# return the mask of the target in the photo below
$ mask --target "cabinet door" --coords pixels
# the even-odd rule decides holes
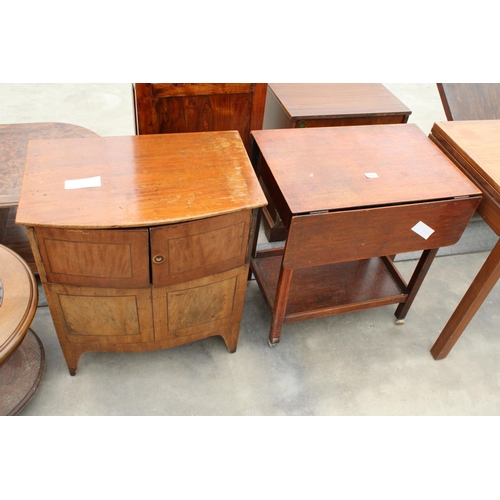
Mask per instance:
[[[63,285],[49,284],[44,286],[50,310],[59,339],[61,343],[89,343],[114,344],[146,342],[154,339],[151,299],[151,289],[120,289],[89,287],[79,287]]]
[[[226,325],[233,325],[238,332],[242,313],[248,274],[248,264],[238,268],[222,273],[180,284],[157,288],[153,288],[153,304],[156,340],[191,337],[197,339],[212,335]]]
[[[154,286],[165,286],[189,281],[219,273],[244,265],[247,257],[248,243],[252,212],[248,210],[196,221],[160,227],[151,229],[151,251],[153,282]]]
[[[246,149],[250,153],[250,130],[261,130],[264,114],[267,84],[263,83],[135,83],[135,96],[136,127],[138,134],[151,134],[238,130]]]
[[[109,287],[113,288],[150,287],[149,268],[149,245],[147,229],[131,229],[127,230],[111,229],[103,230],[69,229],[37,227],[35,233],[47,277],[47,282],[83,286]]]

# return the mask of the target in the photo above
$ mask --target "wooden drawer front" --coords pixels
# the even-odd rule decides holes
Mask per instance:
[[[153,284],[158,287],[192,280],[218,273],[243,265],[247,256],[248,238],[251,220],[251,211],[244,211],[232,214],[180,224],[151,229],[151,251],[153,275]]]
[[[402,114],[397,115],[364,115],[348,117],[350,116],[342,116],[326,118],[316,118],[298,119],[293,121],[292,128],[331,127],[332,126],[348,126],[371,125],[385,124],[406,123],[408,119],[408,115]]]
[[[127,289],[85,288],[51,284],[44,285],[52,317],[61,342],[73,342],[86,343],[90,342],[107,343],[126,343],[150,341],[154,339],[150,288],[146,289]]]
[[[451,245],[458,241],[481,199],[480,196],[447,201],[412,204],[341,212],[334,212],[293,217],[285,250],[284,267],[299,268],[330,264],[337,262],[362,259],[441,247]],[[435,231],[426,239],[411,229],[420,221]]]
[[[148,258],[149,252],[148,229],[114,230],[75,230],[37,227],[35,231],[41,256],[44,264],[48,282],[81,286],[124,287],[150,287]]]
[[[183,337],[198,334],[204,331],[216,329],[223,325],[241,321],[249,265],[245,265],[227,272],[181,284],[153,289],[154,312],[156,339],[163,339],[175,337]]]

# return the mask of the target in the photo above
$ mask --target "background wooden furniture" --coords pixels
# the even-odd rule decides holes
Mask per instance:
[[[438,89],[447,119],[451,121],[460,120],[481,120],[500,119],[500,83],[437,83]]]
[[[15,220],[26,156],[28,140],[44,139],[90,137],[98,137],[95,133],[82,127],[63,123],[27,123],[25,124],[14,124],[0,125],[0,243],[10,248],[20,255],[28,264],[31,270],[36,272],[36,267],[25,228],[15,224]]]
[[[29,267],[16,253],[0,244],[0,415],[15,415],[28,403],[35,393],[40,383],[44,369],[44,349],[39,339],[33,331],[29,328],[36,312],[38,297],[38,290],[35,278]]]
[[[268,85],[264,120],[265,128],[293,128],[382,124],[399,123],[407,123],[411,111],[384,86],[378,83],[356,83],[352,84],[334,83],[274,83]]]
[[[30,141],[17,218],[17,222],[28,226],[28,233],[57,333],[71,374],[75,374],[80,355],[87,351],[144,351],[172,347],[215,335],[222,336],[230,352],[236,351],[249,265],[248,240],[255,223],[254,210],[266,202],[238,133],[232,131],[44,141]],[[65,189],[66,181],[97,177],[102,181],[100,186],[71,190]]]
[[[480,191],[429,140],[416,125],[393,125],[254,131],[256,169],[289,234],[283,248],[252,252],[251,266],[264,297],[272,313],[269,341],[271,345],[279,342],[283,323],[314,318],[399,302],[395,315],[399,321],[404,319],[439,247],[457,242],[480,201]],[[408,285],[392,262],[396,253],[424,250]],[[417,228],[423,223],[433,232],[428,236]]]
[[[483,195],[483,199],[477,210],[482,217],[496,234],[500,236],[500,120],[476,120],[468,121],[439,122],[434,125],[429,136],[481,190]],[[500,277],[500,243],[498,241],[433,346],[431,352],[435,359],[442,359],[446,357]]]
[[[264,122],[264,129],[342,126],[407,123],[411,111],[384,86],[379,83],[364,83],[358,84],[326,83],[274,83],[268,85]],[[264,218],[263,223],[264,230],[268,241],[280,241],[286,239],[286,231],[273,205],[269,204],[263,211]]]
[[[245,146],[249,152],[250,144],[250,131],[262,129],[266,94],[266,84],[259,83],[137,83],[134,86],[136,122],[136,132],[141,135],[148,134],[192,132],[238,130]]]

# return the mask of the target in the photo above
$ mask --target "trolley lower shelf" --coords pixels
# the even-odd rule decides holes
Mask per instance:
[[[405,302],[408,296],[408,286],[389,257],[377,257],[358,261],[345,262],[316,267],[294,269],[285,315],[284,322],[291,322],[322,317],[369,308]],[[252,262],[252,268],[259,286],[270,309],[273,309],[281,265],[282,257],[275,252],[259,252]]]

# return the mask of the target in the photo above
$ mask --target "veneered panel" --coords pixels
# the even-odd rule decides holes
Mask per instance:
[[[182,329],[205,324],[231,316],[233,309],[234,297],[236,278],[232,278],[227,280],[203,286],[190,289],[171,292],[167,295],[168,311],[168,324],[169,330],[173,330]]]
[[[148,234],[148,229],[120,230],[77,230],[53,228],[35,228],[36,237],[39,243],[40,253],[45,266],[48,281],[53,283],[70,284],[88,286],[118,287],[122,286],[133,287],[150,286],[149,269],[147,257],[149,251]]]
[[[69,342],[88,343],[92,342],[107,343],[129,343],[150,341],[154,339],[150,288],[146,289],[128,289],[124,290],[109,288],[76,287],[71,286],[50,284],[45,286],[45,290],[56,329],[61,342]]]
[[[245,211],[197,221],[151,229],[151,248],[153,276],[153,282],[155,286],[161,286],[188,281],[212,274],[220,273],[244,264],[247,256],[247,246],[251,217],[251,211]]]

